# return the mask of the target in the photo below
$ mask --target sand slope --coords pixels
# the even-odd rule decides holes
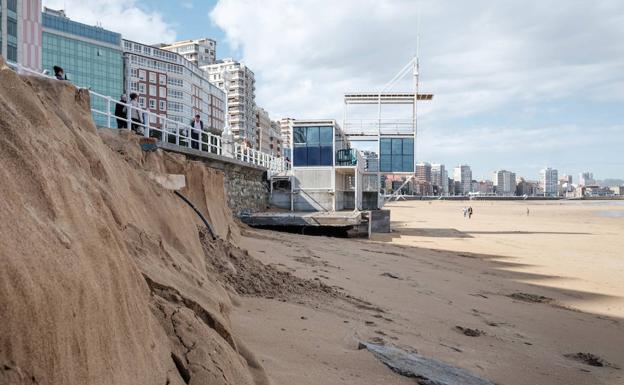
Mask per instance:
[[[231,304],[228,293],[217,281],[206,259],[198,234],[196,215],[178,198],[147,178],[146,170],[171,171],[176,168],[187,175],[189,186],[184,192],[200,206],[216,226],[218,234],[224,239],[235,240],[237,235],[224,203],[222,175],[181,159],[168,159],[160,152],[143,155],[134,141],[123,151],[113,151],[101,140],[91,119],[88,93],[76,90],[70,83],[36,78],[20,78],[0,62],[0,326],[0,384],[204,384],[268,384],[263,370],[229,328],[228,313]]]

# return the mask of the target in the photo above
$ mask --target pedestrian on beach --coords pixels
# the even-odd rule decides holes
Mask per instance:
[[[122,129],[127,129],[127,108],[125,105],[127,102],[127,98],[125,94],[122,94],[120,98],[120,103],[116,103],[115,110],[115,115],[117,123],[117,128]]]
[[[468,209],[465,205],[462,209],[464,218],[468,217],[467,216]]]
[[[137,134],[141,134],[139,129],[143,123],[141,116],[139,103],[138,102],[138,95],[134,92],[130,94],[130,99],[131,111],[130,115],[132,123],[131,124],[131,130]]]
[[[468,209],[468,218],[470,219],[473,213],[473,210],[471,206]]]
[[[58,80],[67,80],[67,78],[62,67],[55,65],[53,68],[55,74],[55,78]]]
[[[195,130],[191,130],[191,147],[195,149],[199,149],[199,144],[200,132],[196,130],[199,130],[203,132],[204,126],[203,122],[199,114],[197,114],[191,122],[190,124]]]
[[[529,216],[529,209],[527,206],[526,212],[526,216]]]

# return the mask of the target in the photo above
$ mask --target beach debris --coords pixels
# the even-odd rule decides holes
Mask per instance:
[[[396,274],[389,272],[385,272],[379,275],[395,279],[401,280],[401,278]]]
[[[362,342],[359,345],[371,352],[382,362],[391,369],[397,373],[404,376],[417,379],[419,384],[424,385],[496,385],[495,383],[477,376],[464,369],[458,368],[437,360],[425,357],[415,352],[409,352],[391,345],[380,345]]]
[[[553,301],[553,299],[551,298],[540,295],[525,293],[520,292],[516,292],[509,295],[509,297],[518,300],[526,302],[537,303],[549,303]]]
[[[455,326],[455,329],[463,334],[467,336],[474,337],[478,337],[486,334],[483,330],[477,329],[468,328],[460,326]]]
[[[590,353],[579,352],[575,353],[564,354],[564,357],[577,361],[581,362],[588,365],[596,367],[609,367],[619,369],[619,367],[608,362],[602,358],[594,354]]]

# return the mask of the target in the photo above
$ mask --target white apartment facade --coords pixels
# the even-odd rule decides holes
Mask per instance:
[[[544,196],[557,196],[558,192],[558,170],[548,167],[540,171],[540,177],[543,190]]]
[[[284,156],[288,159],[292,160],[291,148],[292,146],[292,138],[293,126],[296,119],[290,118],[283,118],[278,121],[279,123],[281,136],[284,152]]]
[[[207,65],[212,64],[216,61],[216,46],[217,44],[215,40],[208,38],[203,38],[199,39],[185,40],[169,44],[161,44],[159,48],[180,54],[183,57],[190,62],[200,67]]]
[[[138,94],[141,107],[181,123],[189,124],[195,115],[199,114],[204,124],[204,129],[218,135],[222,133],[225,122],[225,93],[210,82],[203,71],[177,53],[123,39],[124,63],[124,88],[127,95],[133,92]],[[152,121],[158,128],[159,122]]]
[[[461,164],[454,168],[453,178],[455,182],[459,182],[459,191],[455,191],[462,195],[466,195],[472,191],[472,172],[470,166]]]
[[[271,121],[271,127],[269,133],[269,149],[268,153],[275,156],[279,157],[283,157],[283,144],[281,134],[281,128],[279,122],[275,121]]]
[[[516,174],[512,172],[505,170],[500,170],[493,173],[493,184],[496,189],[496,195],[503,196],[511,196],[515,195],[516,187]]]
[[[233,136],[235,141],[245,144],[250,147],[254,147],[257,142],[256,128],[255,103],[255,75],[244,63],[236,61],[232,59],[224,59],[209,65],[201,66],[202,69],[207,72],[210,81],[225,92],[227,96],[228,116],[229,127]]]
[[[431,174],[432,184],[438,187],[438,195],[448,195],[449,192],[448,173],[445,168],[445,165],[441,164],[433,163],[431,165]]]
[[[38,71],[42,71],[42,4],[41,0],[0,0],[0,55],[9,62],[16,63],[33,70]]]

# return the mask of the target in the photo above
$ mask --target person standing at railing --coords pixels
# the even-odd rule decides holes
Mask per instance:
[[[67,78],[62,67],[55,65],[53,68],[55,74],[55,78],[58,80],[67,80]]]
[[[190,125],[195,130],[191,130],[191,147],[195,149],[199,149],[200,137],[200,132],[204,133],[203,132],[204,128],[204,124],[199,114],[197,114],[191,122]]]
[[[122,94],[120,98],[120,102],[116,103],[115,110],[115,115],[117,123],[117,129],[127,129],[127,118],[128,116],[127,111],[127,107],[124,105],[128,102],[125,94]]]
[[[130,103],[131,107],[130,117],[132,122],[131,125],[131,130],[140,135],[143,134],[139,130],[143,123],[140,111],[140,107],[138,101],[138,95],[134,92],[130,94]]]

